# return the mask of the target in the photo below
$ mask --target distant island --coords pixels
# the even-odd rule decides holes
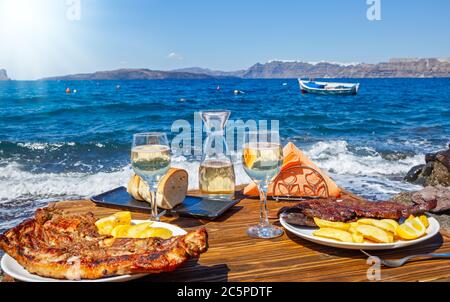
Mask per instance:
[[[231,71],[220,71],[197,67],[178,69],[170,71],[162,71],[146,69],[123,69],[108,71],[103,71],[92,73],[69,75],[45,78],[40,80],[136,80],[159,79],[203,79],[226,78],[262,79],[279,78],[295,78],[299,77],[308,78],[431,78],[450,77],[450,58],[399,58],[376,64],[358,63],[312,62],[273,60],[263,64],[258,63],[245,70]]]
[[[11,80],[8,78],[7,71],[5,69],[0,69],[0,81],[2,81]]]

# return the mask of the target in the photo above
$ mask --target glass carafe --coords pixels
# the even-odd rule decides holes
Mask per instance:
[[[200,113],[204,122],[207,134],[203,149],[203,156],[199,171],[199,190],[203,196],[212,199],[226,200],[234,198],[235,188],[235,175],[233,163],[228,152],[228,148],[225,137],[225,126],[230,115],[230,111],[220,110],[211,110],[209,111],[203,111]]]

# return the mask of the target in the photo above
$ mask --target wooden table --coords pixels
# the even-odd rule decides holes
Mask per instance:
[[[258,220],[259,205],[257,200],[245,199],[218,220],[213,222],[180,217],[169,219],[164,217],[163,221],[170,222],[188,230],[203,226],[208,229],[210,249],[197,261],[190,261],[183,267],[174,272],[149,276],[141,280],[148,281],[321,281],[368,281],[367,272],[370,267],[367,263],[367,258],[358,251],[343,250],[322,246],[306,241],[288,233],[279,238],[271,240],[250,239],[245,232],[248,226],[255,224]],[[447,259],[410,263],[400,268],[381,268],[381,281],[450,281],[450,263]],[[439,235],[423,244],[395,251],[373,252],[378,256],[395,259],[413,253],[440,252],[450,252],[450,238]],[[57,207],[61,208],[73,213],[83,213],[91,211],[99,218],[113,213],[118,210],[99,207],[89,201],[66,201],[57,203]],[[272,210],[287,205],[284,203],[277,203],[272,201],[268,203]],[[133,213],[133,219],[147,219],[148,215]]]

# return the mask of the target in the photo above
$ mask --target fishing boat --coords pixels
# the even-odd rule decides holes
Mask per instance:
[[[358,92],[360,84],[358,83],[349,83],[327,82],[321,82],[309,80],[307,81],[298,78],[302,93],[310,93],[328,95],[356,95]]]

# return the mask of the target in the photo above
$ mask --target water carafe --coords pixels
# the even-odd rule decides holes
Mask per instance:
[[[222,200],[234,198],[235,188],[235,175],[233,163],[231,159],[225,137],[225,127],[230,115],[230,111],[220,110],[211,110],[209,111],[202,111],[201,114],[206,130],[207,136],[203,148],[203,156],[199,171],[199,190],[203,196],[212,199],[217,199]]]

